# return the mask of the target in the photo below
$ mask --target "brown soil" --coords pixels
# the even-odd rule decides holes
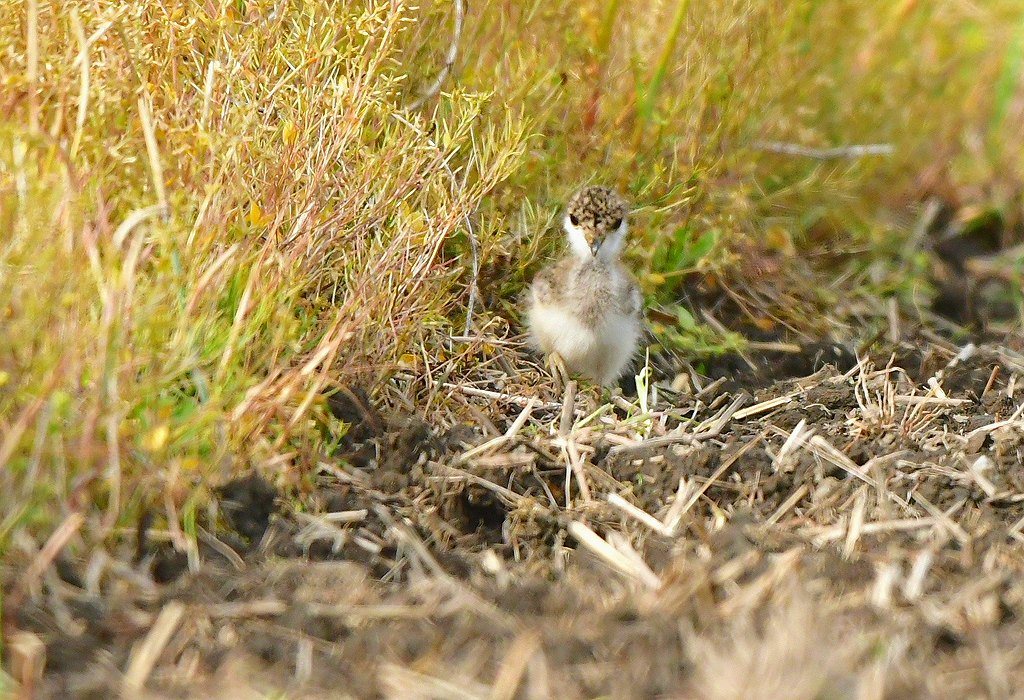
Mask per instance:
[[[352,425],[340,459],[320,470],[311,513],[299,514],[261,476],[249,475],[221,486],[221,529],[203,541],[196,564],[140,531],[136,567],[89,572],[90,562],[62,558],[42,590],[7,612],[9,623],[43,643],[43,650],[11,649],[12,668],[46,659],[37,697],[109,697],[131,684],[139,659],[152,651],[144,686],[149,697],[260,697],[276,688],[290,697],[701,697],[961,697],[1008,693],[1021,680],[1024,606],[1020,522],[1024,514],[1024,428],[1013,420],[1021,357],[987,346],[958,361],[955,349],[934,345],[926,352],[880,353],[843,373],[831,365],[812,375],[715,392],[680,395],[656,407],[649,439],[623,413],[558,436],[559,406],[536,408],[514,438],[485,450],[473,449],[494,436],[461,422],[434,426],[396,410],[385,416],[359,390],[331,398],[332,411]],[[613,493],[664,523],[676,502],[688,504],[675,526],[650,526],[609,502]],[[474,399],[498,432],[508,430],[522,409],[486,399]],[[587,526],[603,547],[580,541],[578,524]],[[579,454],[580,476],[565,480],[572,454]],[[575,419],[583,419],[593,395],[577,399]],[[813,367],[819,348],[812,346],[803,359]]]

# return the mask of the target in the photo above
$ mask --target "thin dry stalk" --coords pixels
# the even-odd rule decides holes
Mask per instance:
[[[773,410],[789,403],[797,396],[802,393],[802,389],[785,395],[764,401],[744,409],[736,411],[733,417],[736,420],[740,420]]]
[[[456,464],[463,464],[471,462],[478,457],[492,452],[514,440],[522,428],[530,418],[534,407],[539,402],[534,398],[530,398],[513,423],[505,433],[468,450],[461,454],[456,461]]]
[[[693,494],[688,498],[680,510],[679,517],[683,516],[694,506],[701,496],[714,484],[745,454],[762,440],[767,433],[767,428],[757,436],[750,440],[720,465],[716,470],[704,483],[699,489],[695,490]]]
[[[562,408],[559,425],[558,433],[560,437],[564,437],[568,436],[572,429],[575,410],[575,401],[577,389],[577,385],[575,381],[569,381],[566,386],[562,402]]]
[[[956,538],[961,545],[967,547],[970,543],[972,538],[962,527],[950,518],[948,514],[939,509],[929,501],[919,492],[915,491],[913,495],[914,500],[920,504],[929,514],[935,520],[936,524],[944,529],[951,535]],[[957,506],[962,505],[962,501],[967,499],[963,499]]]
[[[867,491],[864,485],[858,490],[848,527],[846,538],[843,549],[843,555],[845,559],[850,559],[853,555],[863,530],[865,514],[867,502]]]
[[[8,648],[10,669],[14,679],[19,685],[20,692],[15,696],[19,699],[30,700],[35,697],[35,690],[41,680],[46,662],[46,645],[35,633],[19,631],[6,640]]]
[[[142,692],[148,679],[160,656],[176,631],[186,610],[186,606],[174,600],[164,606],[145,638],[134,650],[122,683],[122,698],[137,698]]]
[[[25,23],[26,39],[26,81],[29,92],[28,96],[29,108],[29,126],[32,132],[37,132],[39,128],[39,100],[37,92],[37,86],[39,71],[39,34],[38,30],[39,16],[38,0],[26,0],[26,19]]]
[[[169,215],[168,202],[166,191],[164,171],[161,161],[155,131],[149,97],[145,89],[138,99],[138,109],[142,126],[151,173],[153,187],[156,192],[161,214]]]
[[[581,498],[584,504],[589,504],[592,500],[592,493],[587,476],[585,464],[579,452],[576,442],[570,437],[564,441],[563,450],[564,457],[567,467],[566,481],[568,485],[570,475],[574,477],[579,489]],[[566,509],[571,509],[571,501],[570,490],[566,487]]]
[[[546,402],[538,402],[535,397],[527,397],[514,395],[471,387],[448,383],[443,383],[440,385],[444,388],[456,391],[471,396],[507,402],[524,408],[533,401],[535,408],[539,408],[543,410],[561,410],[562,403]]]
[[[616,493],[609,493],[606,497],[609,503],[620,510],[626,515],[635,519],[657,533],[668,537],[672,536],[672,531],[670,528],[653,516],[630,503]]]
[[[807,442],[813,453],[877,489],[878,485],[876,481],[868,475],[850,459],[820,435],[815,435]]]
[[[418,672],[409,668],[395,664],[383,664],[380,669],[380,682],[389,692],[388,698],[449,698],[453,700],[485,700],[491,695],[483,684],[467,678],[449,679]]]
[[[568,532],[588,550],[597,556],[612,568],[624,575],[635,580],[649,588],[656,590],[661,586],[660,578],[645,564],[639,559],[639,555],[635,558],[628,557],[607,541],[581,522],[575,521],[568,525]]]
[[[444,64],[433,82],[421,96],[405,107],[405,111],[416,111],[424,104],[438,94],[454,65],[457,58],[459,45],[462,36],[464,19],[464,0],[453,0],[455,11],[453,26],[452,38],[447,51]]]
[[[777,523],[810,492],[810,488],[807,483],[803,483],[795,489],[771,516],[766,520],[766,524],[773,525]]]
[[[820,160],[853,159],[869,156],[888,156],[895,154],[895,147],[890,144],[862,144],[824,148],[814,148],[796,144],[777,142],[758,142],[753,145],[755,149],[777,154],[802,157]]]
[[[491,689],[490,700],[513,700],[517,695],[517,691],[520,686],[531,660],[541,646],[540,636],[534,631],[525,631],[516,637],[509,647],[502,660]]]
[[[82,513],[76,511],[68,515],[61,524],[55,529],[42,548],[32,560],[19,581],[18,588],[22,595],[34,589],[43,573],[53,562],[58,555],[84,524],[85,519]]]

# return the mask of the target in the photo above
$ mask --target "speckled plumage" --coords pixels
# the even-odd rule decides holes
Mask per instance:
[[[620,195],[610,188],[597,186],[580,189],[570,200],[567,206],[567,218],[571,224],[595,235],[608,235],[618,229],[625,219],[628,213],[627,205]]]
[[[620,262],[619,255],[625,242],[627,205],[617,193],[605,187],[588,187],[577,193],[569,202],[564,223],[570,246],[566,255],[539,273],[531,286],[528,320],[532,343],[546,355],[559,355],[568,369],[604,384],[611,384],[621,376],[635,353],[641,330],[642,298],[633,276]]]

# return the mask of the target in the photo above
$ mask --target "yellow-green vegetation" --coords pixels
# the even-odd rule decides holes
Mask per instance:
[[[326,423],[321,394],[337,381],[384,379],[401,363],[418,363],[465,323],[474,248],[482,266],[477,328],[493,313],[514,317],[514,300],[537,264],[559,241],[549,231],[565,195],[586,180],[620,187],[639,207],[633,257],[652,299],[671,306],[681,273],[697,268],[744,277],[749,253],[768,252],[803,266],[802,250],[869,246],[891,236],[889,212],[908,206],[921,186],[972,188],[996,207],[1006,205],[1023,172],[1019,146],[1024,15],[1014,0],[971,3],[859,0],[621,2],[617,0],[469,3],[453,72],[438,95],[413,111],[407,108],[437,76],[451,45],[453,4],[285,2],[7,2],[0,7],[0,362],[0,544],[20,530],[43,536],[73,512],[82,512],[88,537],[109,537],[145,504],[188,526],[213,483],[253,465],[298,488],[339,426]],[[783,144],[815,149],[882,143],[884,155],[778,153]]]

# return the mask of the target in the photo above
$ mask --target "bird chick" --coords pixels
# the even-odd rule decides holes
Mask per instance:
[[[609,188],[593,186],[578,191],[569,202],[563,224],[569,248],[562,258],[538,273],[531,286],[528,313],[528,323],[532,344],[547,356],[549,363],[562,375],[567,370],[580,374],[605,385],[611,384],[621,377],[634,355],[641,332],[642,316],[642,297],[633,276],[621,263],[619,258],[626,242],[628,206],[622,197]]]

